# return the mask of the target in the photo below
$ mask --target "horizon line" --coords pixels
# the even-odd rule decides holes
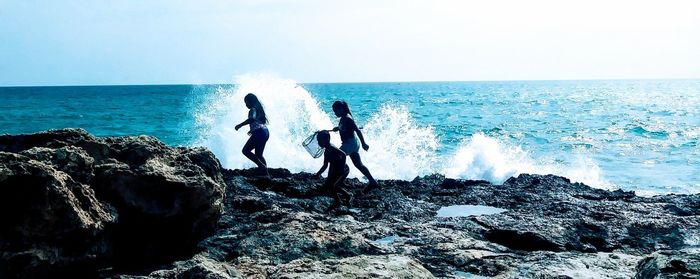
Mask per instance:
[[[297,84],[351,84],[374,83],[429,83],[452,82],[532,82],[555,81],[643,81],[666,80],[700,80],[700,78],[610,78],[596,79],[592,78],[590,79],[513,79],[474,80],[426,80],[410,81],[406,80],[402,81],[343,81],[321,82],[297,82]],[[45,85],[0,85],[1,88],[43,87],[99,87],[122,86],[174,86],[197,85],[234,85],[237,83],[224,83],[214,82],[212,83],[159,83],[125,84],[67,84]]]

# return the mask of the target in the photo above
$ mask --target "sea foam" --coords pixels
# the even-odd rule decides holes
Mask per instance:
[[[577,158],[568,164],[555,163],[537,159],[519,146],[513,146],[481,133],[464,138],[453,154],[440,154],[440,140],[431,126],[422,126],[417,124],[406,105],[384,104],[363,123],[358,122],[370,147],[368,151],[360,150],[362,161],[377,179],[412,179],[418,176],[440,173],[452,178],[481,179],[500,184],[510,177],[521,173],[556,174],[597,187],[610,188],[609,184],[602,177],[600,168],[588,158]],[[199,129],[199,141],[194,144],[205,146],[212,150],[226,168],[249,168],[255,165],[240,153],[248,138],[246,126],[235,132],[234,126],[247,118],[247,111],[243,99],[246,94],[255,93],[263,104],[269,120],[270,137],[264,153],[269,167],[286,168],[293,172],[316,172],[322,164],[322,159],[313,159],[301,145],[304,139],[318,130],[331,129],[337,125],[337,118],[322,110],[317,100],[305,89],[292,80],[266,75],[244,75],[236,78],[234,87],[228,88],[220,87],[200,104],[196,118]],[[348,163],[351,167],[350,177],[362,177],[361,173],[354,167],[348,157]],[[340,139],[337,133],[332,133],[331,143],[340,147]]]

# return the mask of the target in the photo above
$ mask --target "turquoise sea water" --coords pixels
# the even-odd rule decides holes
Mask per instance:
[[[270,116],[271,138],[265,153],[271,166],[310,171],[316,171],[321,163],[305,154],[299,143],[316,129],[331,128],[338,121],[331,113],[331,105],[337,98],[348,101],[358,124],[363,127],[371,150],[362,153],[363,159],[377,177],[411,179],[417,175],[439,172],[451,177],[482,179],[498,182],[518,173],[554,173],[598,187],[635,190],[641,193],[698,193],[700,187],[700,80],[544,81],[472,82],[434,82],[297,84],[293,81],[266,77],[244,77],[237,80],[235,85],[102,86],[92,87],[0,87],[0,133],[29,133],[54,128],[79,127],[101,136],[149,134],[171,145],[203,145],[212,149],[227,168],[252,166],[239,152],[246,139],[245,131],[233,131],[233,126],[243,120],[247,112],[241,98],[247,91],[258,94]]]

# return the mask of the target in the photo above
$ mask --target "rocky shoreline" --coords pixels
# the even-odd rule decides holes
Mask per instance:
[[[523,174],[498,186],[485,181],[454,180],[436,174],[408,181],[382,180],[383,189],[362,195],[363,182],[350,178],[346,187],[356,195],[353,206],[327,211],[332,201],[319,188],[323,182],[306,173],[293,174],[283,169],[271,169],[271,178],[259,177],[249,170],[224,170],[211,152],[202,148],[172,148],[148,136],[100,138],[78,129],[63,129],[34,134],[0,136],[0,258],[0,278],[448,278],[700,278],[700,195],[636,196],[633,192],[599,190],[561,177]],[[437,217],[439,210],[453,205],[481,205],[504,209],[502,213],[453,217]]]

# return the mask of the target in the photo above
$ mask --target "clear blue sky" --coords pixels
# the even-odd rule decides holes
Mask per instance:
[[[230,83],[237,74],[267,72],[302,82],[465,80],[568,79],[665,78],[700,78],[700,1],[634,1],[630,0],[544,1],[502,1],[410,1],[357,0],[353,1],[302,0],[190,1],[78,1],[0,0],[0,85],[145,84],[196,83]]]

